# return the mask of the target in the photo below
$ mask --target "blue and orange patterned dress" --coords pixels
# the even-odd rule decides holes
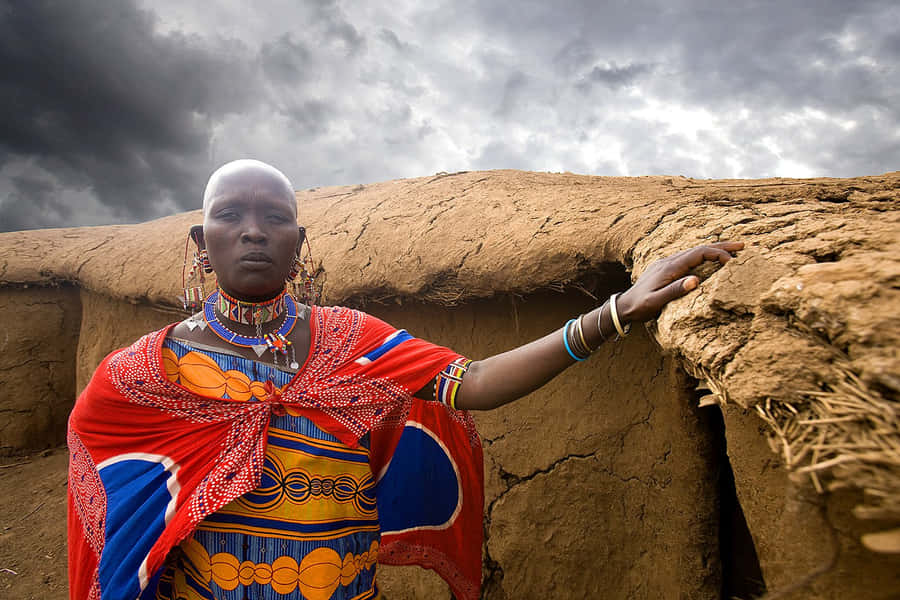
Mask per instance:
[[[155,597],[160,600],[284,600],[291,597],[315,600],[369,599],[380,597],[375,582],[380,535],[374,480],[369,463],[369,435],[365,436],[358,447],[352,449],[287,406],[285,414],[271,417],[261,485],[207,517],[170,557],[160,577]],[[169,338],[163,343],[163,362],[169,379],[201,394],[250,402],[267,397],[267,381],[280,389],[289,383],[295,374],[262,363]]]
[[[483,491],[483,466],[480,440],[470,415],[452,408],[466,360],[459,354],[416,338],[367,314],[341,307],[312,307],[309,316],[311,347],[307,361],[296,375],[274,365],[231,355],[228,350],[170,339],[171,326],[145,335],[130,346],[110,353],[101,363],[70,414],[67,441],[70,448],[68,550],[70,591],[73,598],[131,598],[329,600],[377,597],[376,564],[417,565],[437,571],[461,600],[476,600],[480,595]],[[425,402],[412,395],[433,381],[436,402]]]

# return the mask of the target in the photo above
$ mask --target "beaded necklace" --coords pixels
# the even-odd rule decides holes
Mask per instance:
[[[218,296],[216,306],[218,313],[231,321],[248,325],[264,324],[277,318],[284,312],[285,307],[286,289],[274,298],[260,303],[243,301],[232,297],[223,290],[217,288]]]
[[[238,346],[252,348],[257,355],[261,357],[267,350],[272,352],[274,364],[277,368],[279,354],[285,357],[286,363],[289,349],[291,354],[290,369],[299,369],[292,343],[287,338],[297,321],[297,307],[295,302],[289,294],[283,293],[276,298],[283,307],[284,320],[277,330],[263,335],[261,328],[264,321],[255,318],[256,337],[246,336],[232,331],[220,321],[216,313],[216,309],[220,304],[222,291],[217,289],[208,296],[204,302],[203,315],[205,321],[213,332],[220,338],[228,343]],[[238,301],[248,308],[250,313],[258,314],[253,309],[252,303]],[[266,310],[273,316],[264,322],[274,320],[275,312]],[[274,301],[269,301],[265,304],[269,305]]]

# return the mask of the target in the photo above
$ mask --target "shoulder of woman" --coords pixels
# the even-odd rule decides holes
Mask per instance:
[[[310,315],[314,317],[319,316],[326,321],[336,321],[371,318],[371,316],[360,310],[342,306],[310,306]]]

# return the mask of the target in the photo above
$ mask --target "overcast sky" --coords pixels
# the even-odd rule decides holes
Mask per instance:
[[[297,188],[370,182],[464,170],[509,168],[605,175],[682,175],[699,178],[853,176],[900,170],[900,2],[839,0],[781,1],[602,0],[564,1],[273,1],[186,0],[0,0],[0,123],[0,230],[141,221],[198,207],[208,174],[223,162],[242,157],[256,157],[282,168]]]

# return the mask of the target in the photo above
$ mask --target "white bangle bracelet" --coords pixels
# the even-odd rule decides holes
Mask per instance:
[[[618,293],[615,293],[611,295],[609,303],[611,316],[614,326],[620,337],[625,337],[630,332],[631,324],[629,323],[623,328],[619,320],[617,311],[616,300]]]

